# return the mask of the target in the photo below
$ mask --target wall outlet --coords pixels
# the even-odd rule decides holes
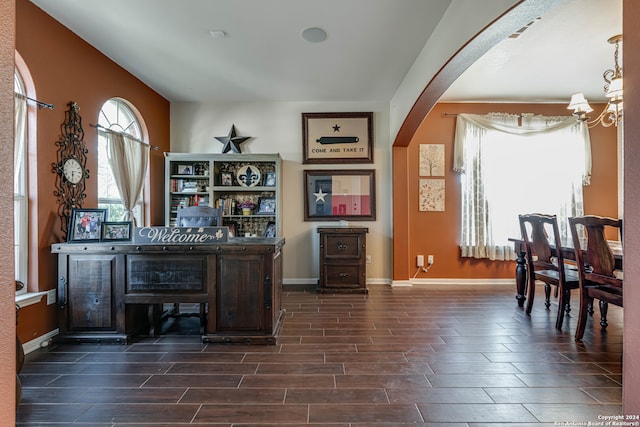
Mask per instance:
[[[428,255],[427,262],[428,266],[433,265],[434,261],[434,256],[432,255]]]
[[[424,256],[422,255],[417,255],[417,267],[424,267]]]
[[[56,289],[52,289],[48,291],[47,292],[47,305],[51,305],[56,303]]]
[[[371,255],[366,255],[366,262],[367,264],[371,264],[372,260],[371,262]]]

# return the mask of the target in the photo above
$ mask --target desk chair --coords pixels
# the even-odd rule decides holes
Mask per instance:
[[[189,207],[183,207],[178,209],[176,217],[176,227],[197,227],[222,226],[222,209],[214,208],[207,206],[191,206]],[[200,303],[200,307],[199,314],[195,313],[181,313],[179,303],[174,303],[173,311],[168,315],[172,317],[182,317],[199,316],[200,320],[201,330],[204,334],[204,330],[206,323],[206,303]]]
[[[556,215],[534,214],[524,214],[519,216],[520,227],[523,241],[525,246],[528,280],[528,289],[526,313],[530,315],[534,299],[536,279],[545,283],[545,306],[549,310],[551,285],[556,286],[558,298],[558,310],[556,322],[556,329],[562,329],[564,315],[570,311],[570,290],[579,288],[579,279],[577,273],[570,265],[566,265],[561,250],[556,251],[555,248],[561,248],[561,241]]]
[[[593,306],[593,300],[598,298],[601,314],[600,324],[603,329],[607,327],[606,317],[609,303],[623,307],[623,279],[616,276],[615,258],[606,239],[605,230],[609,228],[616,229],[621,240],[622,238],[622,220],[596,216],[585,216],[581,217],[568,218],[578,267],[580,294],[580,309],[575,339],[579,341],[583,338],[588,315],[594,312],[589,308]]]

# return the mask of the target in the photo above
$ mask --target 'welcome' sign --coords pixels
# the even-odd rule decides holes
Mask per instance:
[[[134,243],[139,244],[208,244],[225,243],[228,239],[228,227],[136,227],[134,233]]]

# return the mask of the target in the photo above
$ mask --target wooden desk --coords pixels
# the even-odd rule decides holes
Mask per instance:
[[[515,278],[516,276],[516,298],[520,307],[523,307],[526,299],[527,284],[527,271],[526,254],[524,242],[521,238],[511,238],[508,240],[514,242],[515,252],[517,252]],[[622,243],[619,241],[608,241],[610,247],[616,260],[616,268],[622,270],[622,264],[623,256]],[[572,239],[563,240],[561,249],[564,259],[569,260],[575,260],[575,252]],[[556,250],[552,246],[552,251]]]
[[[226,243],[199,245],[180,244],[86,243],[64,243],[52,245],[52,252],[58,254],[58,275],[59,339],[79,341],[108,341],[126,343],[136,334],[148,330],[147,307],[151,304],[189,302],[208,304],[208,314],[202,342],[235,342],[275,344],[283,312],[281,308],[282,278],[282,249],[286,240],[282,238],[235,238]]]

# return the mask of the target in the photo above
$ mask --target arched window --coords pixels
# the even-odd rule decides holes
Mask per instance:
[[[28,141],[27,124],[28,115],[27,108],[26,91],[23,79],[17,69],[14,72],[15,110],[14,173],[14,241],[15,263],[15,279],[27,284],[28,266],[28,208],[27,179],[28,175],[27,164],[27,146]],[[17,293],[27,293],[27,286],[26,286]]]
[[[98,207],[108,209],[108,219],[116,222],[122,218],[125,210],[114,177],[109,161],[107,151],[107,138],[104,131],[98,130]],[[98,123],[101,127],[118,132],[125,133],[138,140],[144,140],[139,121],[131,107],[123,100],[113,98],[104,103],[99,114]],[[143,225],[143,197],[142,195],[133,212],[138,225]]]

